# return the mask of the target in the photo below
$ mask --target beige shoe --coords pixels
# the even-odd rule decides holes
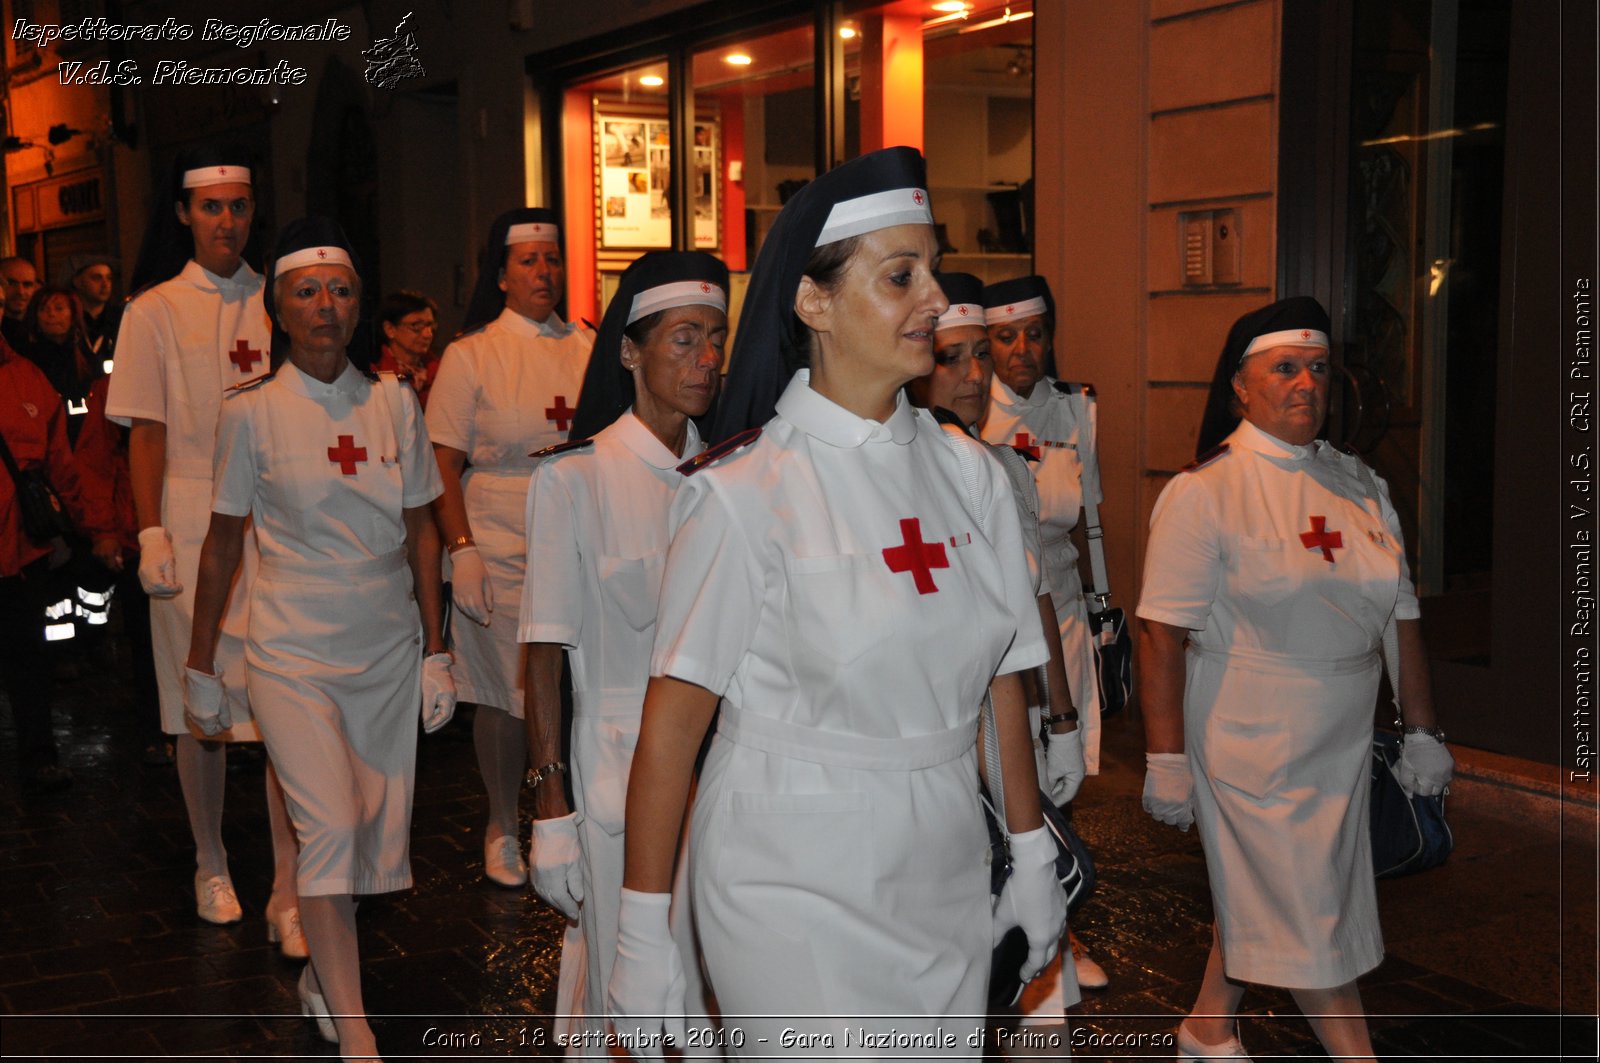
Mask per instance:
[[[269,912],[267,919],[267,941],[279,945],[283,957],[292,960],[305,960],[309,958],[309,949],[301,925],[298,908],[290,908],[275,914]]]
[[[1248,1061],[1251,1057],[1246,1053],[1238,1036],[1237,1024],[1235,1025],[1234,1034],[1221,1044],[1209,1045],[1198,1040],[1187,1030],[1186,1020],[1177,1028],[1177,1059],[1181,1061],[1202,1061],[1240,1059]]]
[[[197,905],[197,913],[203,920],[216,924],[229,924],[237,922],[242,918],[242,912],[231,879],[225,875],[217,875],[206,878],[198,872],[195,877],[195,890]]]
[[[521,857],[518,839],[513,835],[504,835],[494,841],[485,843],[485,876],[497,884],[509,888],[524,886],[527,881],[527,868]]]
[[[310,966],[304,968],[297,984],[297,990],[301,1003],[302,1015],[314,1019],[321,1037],[326,1041],[334,1044],[338,1044],[338,1034],[322,993],[309,989],[307,982],[310,972]]]
[[[1109,978],[1105,970],[1087,954],[1086,948],[1077,936],[1069,931],[1069,940],[1076,976],[1080,988],[1097,990],[1108,988]]]

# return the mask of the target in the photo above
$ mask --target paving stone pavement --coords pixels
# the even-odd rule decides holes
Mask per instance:
[[[26,796],[17,786],[8,707],[0,745],[0,1057],[149,1060],[169,1058],[284,1059],[336,1056],[300,1015],[294,984],[300,970],[266,942],[262,915],[271,870],[260,755],[247,749],[231,753],[224,834],[246,918],[229,928],[206,925],[193,914],[193,851],[173,767],[142,763],[144,707],[131,704],[121,670],[105,654],[62,659],[55,728],[76,785],[60,795]],[[1496,815],[1492,798],[1451,812],[1458,848],[1444,868],[1378,885],[1388,959],[1360,983],[1379,1054],[1386,1059],[1596,1058],[1595,854],[1592,832],[1559,830],[1554,816]],[[481,877],[485,803],[477,779],[467,711],[441,733],[421,739],[413,835],[414,889],[363,901],[360,919],[366,997],[385,1059],[552,1058],[550,1021],[560,936],[560,918],[527,891],[496,888]],[[1108,720],[1104,772],[1086,783],[1074,819],[1097,858],[1100,885],[1074,927],[1111,976],[1108,990],[1086,993],[1066,1035],[1076,1059],[1172,1058],[1171,1031],[1194,998],[1209,942],[1209,902],[1199,841],[1149,820],[1138,808],[1143,764],[1137,722]],[[1244,999],[1243,1041],[1256,1059],[1322,1057],[1286,992],[1252,987]],[[991,1058],[1060,1054],[1061,1031],[1047,1029],[1032,1036],[990,1034]]]

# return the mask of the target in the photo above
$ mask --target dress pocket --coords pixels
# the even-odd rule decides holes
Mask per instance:
[[[1236,539],[1237,551],[1235,576],[1238,592],[1250,600],[1267,605],[1276,605],[1291,595],[1297,585],[1288,539],[1271,537],[1240,536]]]
[[[601,592],[634,631],[645,632],[655,623],[666,554],[662,550],[644,557],[634,559],[602,555],[598,561]]]
[[[871,806],[867,794],[855,791],[813,793],[730,792],[728,818],[721,851],[730,857],[717,863],[726,889],[776,890],[793,899],[795,893],[863,902],[869,898],[871,877],[869,863]]]
[[[853,555],[790,559],[786,565],[788,596],[786,619],[792,640],[814,649],[824,658],[838,664],[849,664],[886,639],[891,632],[891,607],[881,576],[885,565],[881,556]]]
[[[1271,719],[1247,721],[1214,716],[1207,737],[1206,759],[1208,772],[1214,782],[1220,783],[1256,801],[1266,800],[1285,786],[1290,754],[1290,736],[1288,727],[1282,722]]]
[[[597,825],[609,835],[619,835],[624,831],[626,799],[631,763],[639,738],[640,718],[624,717],[577,718],[574,722],[574,759],[579,763],[582,808],[586,820]]]

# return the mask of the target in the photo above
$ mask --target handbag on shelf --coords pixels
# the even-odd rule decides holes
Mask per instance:
[[[1374,875],[1378,879],[1399,877],[1442,865],[1453,850],[1453,837],[1444,814],[1444,793],[1430,796],[1406,794],[1395,772],[1402,756],[1403,739],[1397,734],[1375,729],[1369,763],[1369,821]],[[1382,637],[1382,651],[1393,697],[1396,730],[1404,731],[1400,702],[1400,658],[1396,622],[1391,614]],[[1364,462],[1357,468],[1369,497],[1381,504],[1376,486]]]
[[[4,438],[0,434],[0,456],[14,483],[23,532],[30,539],[39,544],[45,544],[56,538],[70,538],[75,530],[58,494],[45,477],[37,471],[20,469]]]

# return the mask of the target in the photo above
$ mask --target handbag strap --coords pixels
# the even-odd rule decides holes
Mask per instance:
[[[20,493],[22,478],[21,473],[12,453],[2,433],[0,433],[0,458],[12,479],[16,488]]]
[[[1082,495],[1082,502],[1093,586],[1093,591],[1084,595],[1090,614],[1100,615],[1109,607],[1111,595],[1103,542],[1104,536],[1098,513],[1098,505],[1085,490]],[[1081,399],[1086,415],[1088,438],[1097,443],[1097,398],[1080,383],[1066,383],[1068,394]],[[1095,483],[1099,483],[1098,452],[1097,446],[1091,450],[1095,466]],[[1080,459],[1084,448],[1079,447]]]
[[[1395,725],[1397,729],[1403,729],[1400,695],[1400,659],[1396,621],[1391,610],[1382,637],[1382,650],[1391,688],[1395,713]],[[1359,457],[1355,457],[1358,476],[1362,482],[1365,494],[1375,503],[1381,521],[1382,502],[1370,468]]]
[[[990,797],[997,821],[1004,833],[1006,821],[1003,770],[992,696],[986,691],[983,700],[981,716],[981,727],[985,764],[988,770]],[[939,426],[938,429],[955,455],[967,496],[970,510],[980,532],[984,531],[985,523],[980,502],[977,443]]]

